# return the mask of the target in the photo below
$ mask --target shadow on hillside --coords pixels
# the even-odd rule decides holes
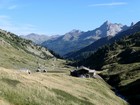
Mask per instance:
[[[140,51],[136,51],[131,49],[126,49],[126,50],[119,54],[118,57],[122,58],[119,60],[119,63],[123,64],[127,64],[136,62],[140,62],[140,58],[139,60],[140,56]]]
[[[119,87],[118,89],[122,95],[123,95],[127,98],[128,102],[132,105],[138,105],[139,102],[140,104],[140,88],[139,90],[140,86],[140,79],[137,80],[129,84],[122,87]]]

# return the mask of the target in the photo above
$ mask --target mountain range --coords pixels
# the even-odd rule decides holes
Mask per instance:
[[[113,37],[120,32],[125,30],[128,29],[128,26],[120,24],[114,23],[112,23],[108,21],[106,21],[99,27],[95,29],[89,31],[83,32],[85,31],[75,30],[75,29],[63,35],[58,36],[47,36],[34,34],[30,34],[26,36],[21,36],[21,37],[32,40],[34,42],[48,48],[48,49],[52,50],[56,53],[62,56],[63,56],[68,53],[77,51],[85,47],[102,38],[107,37]]]
[[[72,52],[71,52],[65,55],[66,58],[73,59],[82,59],[89,55],[90,54],[94,53],[97,49],[107,44],[110,44],[124,37],[125,36],[133,34],[137,32],[139,32],[140,28],[140,22],[138,22],[135,24],[130,26],[130,27],[123,31],[117,34],[115,34],[117,35],[113,37],[109,36],[108,36],[101,38],[98,40],[94,42],[88,46],[79,50],[80,51]]]
[[[48,48],[61,55],[62,56],[70,52],[73,52],[85,47],[89,45],[97,40],[99,40],[99,39],[104,37],[109,36],[113,37],[114,36],[118,33],[127,29],[128,27],[128,26],[120,24],[115,23],[111,23],[107,21],[105,22],[99,27],[93,30],[85,32],[78,30],[73,30],[55,39],[51,39],[46,41],[41,44],[42,45]]]

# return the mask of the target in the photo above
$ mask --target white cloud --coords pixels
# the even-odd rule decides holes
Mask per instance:
[[[27,23],[23,24],[22,23],[20,24],[13,22],[11,18],[7,16],[3,15],[0,15],[0,29],[6,30],[14,33],[18,35],[23,35],[28,34],[33,32],[37,32],[37,27],[31,24],[25,24]]]
[[[114,2],[110,3],[106,3],[94,4],[88,5],[91,7],[106,6],[115,6],[126,5],[128,3],[126,2]]]
[[[13,9],[17,8],[17,5],[13,5],[8,7],[9,10],[13,10]]]

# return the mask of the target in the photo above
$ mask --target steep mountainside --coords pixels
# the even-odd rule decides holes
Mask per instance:
[[[118,89],[121,94],[123,94],[131,104],[136,105],[138,105],[140,98],[140,93],[139,89],[140,85],[140,33],[135,33],[135,34],[128,36],[126,36],[121,40],[110,45],[107,45],[99,49],[93,54],[87,58],[75,64],[83,65],[100,70],[102,70],[102,75],[106,80],[107,82]]]
[[[112,37],[116,35],[118,33],[127,29],[128,28],[127,26],[115,23],[113,24],[114,23],[110,23],[107,21],[100,26],[100,27],[95,29],[95,30],[84,32],[77,30],[73,30],[70,32],[53,40],[52,39],[44,42],[44,43],[41,44],[44,46],[45,46],[50,49],[63,56],[64,55],[67,53],[76,51],[89,45],[99,39],[107,36],[112,36]]]
[[[90,45],[84,48],[79,50],[79,51],[69,53],[65,55],[66,58],[73,59],[82,59],[93,53],[99,48],[105,45],[106,44],[110,44],[124,37],[135,33],[140,31],[140,22],[137,22],[137,23],[126,30],[119,33],[114,37],[108,36],[100,39],[94,42]]]
[[[86,45],[86,43],[84,42],[80,44],[78,38],[79,40],[79,36],[84,32],[82,32],[78,30],[73,30],[70,32],[66,33],[66,34],[55,39],[53,39],[43,42],[41,45],[48,48],[52,50],[56,53],[57,53],[62,56],[64,54],[70,51],[73,51],[77,49],[80,49],[82,45]]]
[[[49,35],[41,35],[33,33],[30,34],[26,35],[21,35],[20,37],[25,39],[32,40],[34,43],[39,44],[43,43],[45,41],[56,38],[60,35],[47,36]]]
[[[94,42],[88,46],[85,47],[77,51],[68,53],[63,56],[67,59],[69,59],[80,60],[86,58],[95,52],[98,48],[104,46],[102,45],[108,44],[109,40],[113,37],[111,36],[107,36],[109,37],[105,37],[101,38],[98,40]]]
[[[47,70],[53,70],[55,67],[56,69],[59,68],[64,67],[63,63],[65,62],[65,61],[57,59],[56,61],[55,58],[46,48],[39,46],[36,45],[29,40],[26,40],[19,37],[12,33],[4,31],[5,30],[0,30],[0,66],[2,67],[9,68],[20,69],[25,68],[30,69],[35,71],[37,68],[39,66],[44,68],[45,67],[50,68]]]

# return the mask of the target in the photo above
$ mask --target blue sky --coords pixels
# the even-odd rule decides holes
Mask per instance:
[[[0,0],[0,28],[6,30],[13,32],[19,35],[27,34],[32,33],[44,34],[48,35],[63,34],[72,30],[73,29],[79,29],[83,31],[91,30],[99,26],[104,22],[108,20],[113,23],[120,23],[124,24],[129,25],[133,22],[135,23],[140,20],[140,0]]]

